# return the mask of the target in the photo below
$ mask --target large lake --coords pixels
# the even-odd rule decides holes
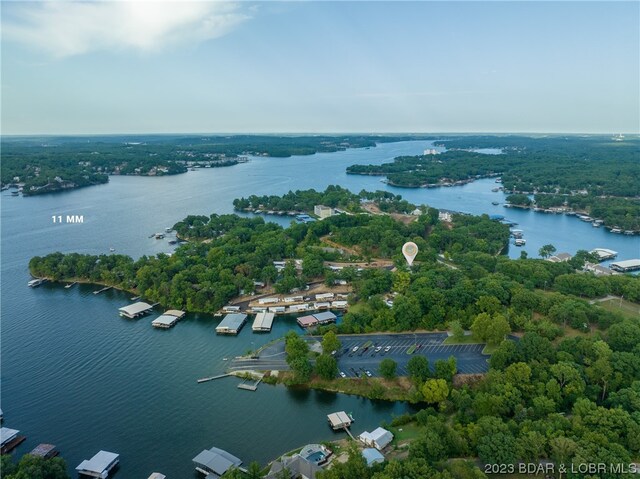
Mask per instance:
[[[518,256],[523,248],[533,257],[544,243],[553,243],[560,252],[605,247],[619,251],[619,259],[632,259],[640,255],[640,238],[615,235],[569,216],[540,214],[492,205],[492,201],[504,201],[503,193],[492,193],[493,180],[482,180],[460,187],[429,189],[404,189],[389,187],[377,177],[345,175],[345,167],[355,163],[383,163],[401,155],[420,154],[431,142],[417,141],[384,144],[373,148],[282,159],[252,158],[250,162],[226,168],[206,169],[175,176],[158,178],[112,177],[108,184],[58,194],[24,198],[2,194],[1,335],[2,359],[1,404],[5,417],[4,425],[21,431],[29,438],[17,451],[24,454],[40,442],[56,443],[71,469],[103,448],[122,455],[118,478],[145,478],[155,470],[175,479],[194,476],[191,459],[203,449],[216,445],[238,456],[248,463],[254,459],[263,464],[284,452],[304,444],[341,437],[328,429],[325,414],[338,410],[353,411],[356,421],[353,430],[358,433],[411,409],[408,405],[369,401],[355,397],[261,385],[256,393],[237,389],[234,377],[197,385],[196,379],[225,370],[225,359],[264,344],[296,326],[292,319],[277,320],[271,334],[255,336],[247,326],[238,337],[219,337],[213,332],[219,318],[191,315],[170,331],[157,331],[149,325],[154,316],[134,321],[120,319],[116,309],[129,303],[129,295],[113,291],[93,296],[94,287],[46,285],[35,289],[27,288],[29,257],[55,252],[107,253],[110,247],[135,257],[171,251],[167,241],[148,238],[189,214],[231,213],[233,198],[255,194],[281,194],[290,190],[325,187],[337,183],[354,191],[381,189],[397,192],[412,202],[472,213],[502,214],[519,224],[528,242],[525,248],[510,247],[509,256]],[[84,215],[84,224],[53,225],[51,215]],[[274,220],[285,224],[291,219],[274,216]]]

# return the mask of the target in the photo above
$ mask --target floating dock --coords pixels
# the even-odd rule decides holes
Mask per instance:
[[[186,313],[180,310],[168,310],[162,315],[152,321],[152,326],[164,329],[168,329],[175,325],[178,321],[184,317]]]
[[[50,444],[40,444],[29,453],[31,455],[41,457],[47,459],[57,456],[59,452],[54,445]]]
[[[618,254],[618,252],[609,249],[603,248],[596,248],[592,250],[591,249],[590,253],[595,254],[600,262],[615,258]]]
[[[224,334],[237,335],[244,325],[247,319],[247,315],[242,313],[234,313],[230,314],[227,314],[221,322],[216,328],[216,334]]]
[[[324,311],[326,312],[316,313],[316,314],[299,317],[297,320],[298,324],[303,328],[308,328],[335,322],[337,318],[335,314],[334,314],[329,311]]]
[[[261,377],[257,379],[244,379],[237,387],[238,389],[242,389],[252,391],[256,391],[259,384],[262,380],[262,377]]]
[[[611,269],[620,272],[624,273],[634,271],[640,269],[640,259],[631,259],[627,260],[615,262],[610,265]]]
[[[149,313],[152,311],[152,306],[145,302],[137,302],[125,307],[119,308],[119,313],[121,316],[133,319],[140,317]]]
[[[343,411],[332,413],[327,416],[329,424],[332,428],[334,430],[344,429],[350,427],[353,421],[351,417],[347,413]]]
[[[108,476],[111,470],[117,466],[119,462],[119,455],[117,454],[101,450],[89,460],[85,460],[75,468],[80,474],[101,479],[106,479]]]
[[[274,318],[274,312],[259,312],[256,316],[251,329],[255,332],[267,332],[271,331]]]
[[[6,454],[10,452],[27,439],[25,436],[20,436],[19,433],[20,431],[4,427],[0,427],[0,454]]]

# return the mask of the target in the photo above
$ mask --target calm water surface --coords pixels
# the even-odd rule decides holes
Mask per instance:
[[[339,438],[327,427],[325,414],[338,410],[353,411],[357,421],[352,429],[357,433],[410,409],[406,404],[378,403],[350,396],[263,386],[255,393],[237,389],[234,377],[198,385],[195,379],[225,370],[226,359],[261,345],[297,327],[292,319],[278,319],[271,334],[255,336],[247,326],[238,337],[219,337],[213,332],[219,318],[191,315],[167,332],[149,326],[155,315],[135,321],[120,319],[116,309],[130,302],[129,295],[114,291],[93,295],[94,286],[78,286],[68,289],[53,284],[34,289],[27,288],[29,257],[55,252],[107,253],[110,247],[135,257],[171,251],[167,241],[148,238],[189,214],[231,213],[233,198],[255,194],[281,194],[293,189],[323,188],[336,183],[355,191],[381,189],[397,192],[412,202],[472,213],[503,214],[525,231],[526,248],[510,247],[509,256],[518,256],[523,248],[535,257],[540,246],[551,242],[560,251],[606,247],[619,251],[621,260],[640,256],[640,239],[611,234],[570,217],[542,214],[493,206],[491,201],[503,201],[504,194],[490,192],[495,183],[486,179],[462,187],[431,189],[404,189],[389,187],[377,177],[345,175],[346,166],[356,163],[384,163],[399,155],[420,154],[431,143],[420,141],[383,144],[375,148],[282,159],[253,158],[249,163],[161,178],[112,177],[109,184],[52,195],[24,198],[2,194],[1,335],[2,356],[1,403],[7,427],[18,429],[29,438],[17,451],[24,454],[40,442],[56,443],[71,469],[102,448],[122,454],[118,478],[145,478],[154,470],[173,478],[193,477],[191,458],[204,448],[218,445],[248,462],[255,459],[264,464],[281,453],[310,442]],[[84,215],[84,224],[52,225],[51,215]],[[286,225],[291,219],[274,216],[273,220]]]

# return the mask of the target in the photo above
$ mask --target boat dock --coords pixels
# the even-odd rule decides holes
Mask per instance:
[[[186,313],[180,310],[169,310],[154,320],[152,322],[152,326],[159,328],[165,329],[169,329],[177,322],[184,317]]]
[[[596,248],[592,250],[591,249],[590,253],[595,254],[600,262],[615,258],[618,254],[618,252],[609,249],[603,248]]]
[[[337,411],[339,412],[332,413],[327,415],[328,420],[329,424],[333,430],[346,429],[351,426],[353,421],[351,417],[347,413],[343,411]]]
[[[20,431],[12,429],[5,427],[0,427],[0,454],[6,454],[10,452],[23,442],[26,440],[26,436],[19,435]]]
[[[257,379],[254,378],[250,379],[245,379],[236,387],[239,389],[249,390],[252,391],[256,391],[259,384],[262,380],[262,377],[261,377]]]
[[[629,260],[619,261],[610,264],[612,270],[624,273],[634,271],[640,269],[640,259],[631,259]]]
[[[240,313],[234,313],[230,314],[227,314],[222,321],[216,328],[216,334],[226,334],[237,335],[244,325],[247,319],[247,315]]]
[[[230,376],[233,374],[227,373],[223,374],[222,374],[214,376],[202,378],[197,380],[197,383],[202,383],[218,379]]]
[[[109,290],[113,288],[112,286],[108,286],[96,291],[93,291],[93,294],[96,295]]]
[[[101,450],[90,459],[82,461],[76,468],[79,474],[102,479],[106,478],[109,474],[119,463],[119,454]]]
[[[133,319],[140,317],[151,312],[153,306],[147,303],[143,302],[137,302],[125,307],[119,308],[119,313],[121,316]]]
[[[274,312],[259,312],[256,316],[251,329],[255,332],[267,332],[271,331],[274,318]]]

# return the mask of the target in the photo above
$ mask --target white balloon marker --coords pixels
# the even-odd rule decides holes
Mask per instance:
[[[413,242],[408,242],[403,245],[402,250],[403,254],[406,259],[409,266],[411,266],[418,252],[418,246]]]

